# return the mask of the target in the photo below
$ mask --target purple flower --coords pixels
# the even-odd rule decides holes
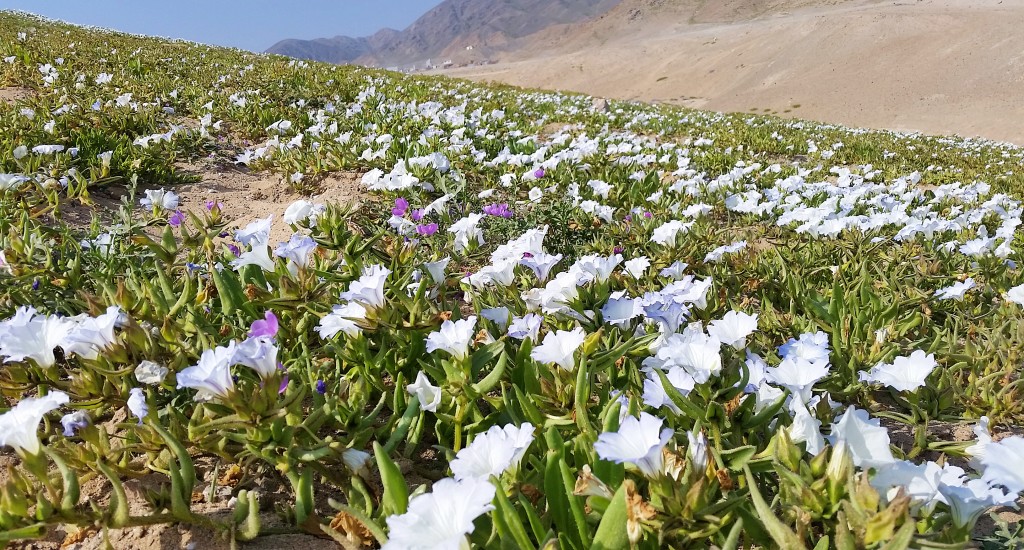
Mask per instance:
[[[237,245],[231,244],[230,243],[226,245],[231,252],[232,252],[234,256],[239,257],[241,254],[241,249]]]
[[[535,178],[539,179],[544,177],[546,171],[542,168],[538,168],[534,173]]]
[[[650,212],[644,212],[644,217],[648,219],[651,219],[653,216],[654,215]]]
[[[185,215],[179,210],[171,215],[168,221],[171,226],[176,227],[180,226],[185,220]]]
[[[317,380],[315,387],[315,391],[320,394],[323,395],[325,394],[327,389],[326,387],[326,383],[322,380]]]
[[[488,215],[498,217],[507,218],[511,218],[513,214],[507,203],[497,203],[489,205],[483,207],[483,212]]]
[[[423,218],[424,214],[424,209],[413,209],[410,214],[411,219],[415,222],[419,222]]]
[[[272,338],[276,336],[279,328],[278,319],[271,310],[266,311],[264,319],[260,320],[254,321],[251,327],[249,334],[249,338],[264,337],[268,337]]]
[[[392,214],[396,216],[400,217],[404,216],[409,207],[409,204],[407,200],[401,197],[398,197],[395,202],[395,206],[392,210]]]
[[[418,225],[416,229],[417,233],[422,236],[430,236],[435,234],[438,230],[438,224],[434,223],[423,225]]]
[[[35,279],[32,284],[32,289],[35,291],[39,289],[40,287],[40,281],[39,279]]]
[[[289,377],[287,373],[282,377],[281,383],[279,387],[279,394],[283,394],[286,390],[289,382]]]
[[[219,202],[214,200],[208,200],[205,202],[205,206],[208,211],[212,211],[214,208],[221,209],[222,205],[223,204]]]
[[[615,255],[621,254],[624,252],[624,248],[621,246],[615,246],[613,250]]]
[[[632,214],[626,214],[624,218],[624,221],[627,222],[632,222],[633,218]]]

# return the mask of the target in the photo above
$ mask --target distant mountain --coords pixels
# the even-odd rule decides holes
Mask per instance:
[[[371,36],[357,38],[342,36],[309,40],[285,39],[272,46],[266,52],[299,58],[335,63],[352,63],[385,67],[408,67],[425,63],[429,59],[436,65],[450,59],[457,63],[487,60],[492,53],[514,47],[524,37],[553,26],[579,22],[601,15],[616,6],[622,0],[446,0],[425,14],[404,30],[384,29]]]

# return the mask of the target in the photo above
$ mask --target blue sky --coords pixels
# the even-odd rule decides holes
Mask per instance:
[[[384,27],[404,28],[442,0],[175,0],[171,1],[139,0],[5,0],[0,3],[0,8],[18,9],[79,24],[100,26],[133,33],[188,39],[199,42],[262,51],[284,38],[314,38],[341,35],[362,36],[371,34]]]

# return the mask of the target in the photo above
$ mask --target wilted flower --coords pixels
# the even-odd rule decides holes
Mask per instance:
[[[31,455],[37,455],[41,446],[37,433],[39,423],[45,414],[69,402],[69,396],[59,390],[38,398],[26,398],[22,400],[6,413],[0,415],[0,447],[8,446]]]
[[[417,398],[420,404],[420,409],[425,411],[436,412],[437,407],[440,403],[442,397],[442,393],[439,387],[432,385],[426,376],[422,371],[417,374],[416,379],[413,384],[407,385],[406,389],[409,394]]]
[[[136,368],[134,372],[136,378],[140,383],[152,385],[156,385],[161,383],[168,373],[168,369],[154,362],[147,360],[143,360]]]
[[[138,424],[141,425],[145,417],[149,411],[145,396],[141,388],[132,388],[129,393],[129,397],[127,401],[127,405],[129,409],[138,419]]]
[[[639,418],[630,416],[625,419],[617,432],[607,432],[600,434],[593,448],[602,459],[620,463],[628,462],[634,464],[648,477],[655,477],[661,473],[663,461],[662,450],[672,437],[674,431],[669,428],[662,429],[663,421],[645,412],[641,412]]]
[[[77,430],[87,427],[90,423],[90,418],[87,412],[82,410],[67,414],[61,418],[61,422],[63,429],[63,435],[66,437],[73,437]]]

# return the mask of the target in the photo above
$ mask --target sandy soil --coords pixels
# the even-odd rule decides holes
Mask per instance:
[[[181,173],[198,176],[203,179],[198,183],[175,186],[171,189],[180,196],[180,209],[200,212],[210,200],[219,202],[225,216],[233,220],[229,225],[229,230],[242,227],[252,221],[274,215],[274,223],[271,235],[271,245],[287,240],[292,233],[289,227],[281,221],[285,210],[292,202],[302,199],[316,203],[358,203],[362,196],[361,180],[362,174],[355,172],[333,173],[315,184],[318,192],[310,196],[301,195],[275,175],[266,173],[254,173],[240,167],[215,165],[208,163],[180,165]]]
[[[13,87],[0,87],[0,103],[9,104],[14,104],[19,101],[32,98],[36,93],[32,90],[27,88]]]
[[[447,70],[443,74],[484,81],[491,80],[524,86],[575,91],[618,99],[655,101],[713,110],[767,113],[868,127],[981,137],[1024,144],[1024,36],[1019,27],[1024,18],[1024,0],[910,0],[881,2],[866,0],[730,0],[669,8],[664,0],[627,0],[620,10],[598,20],[539,36],[533,45],[508,55],[508,60],[493,65]]]

